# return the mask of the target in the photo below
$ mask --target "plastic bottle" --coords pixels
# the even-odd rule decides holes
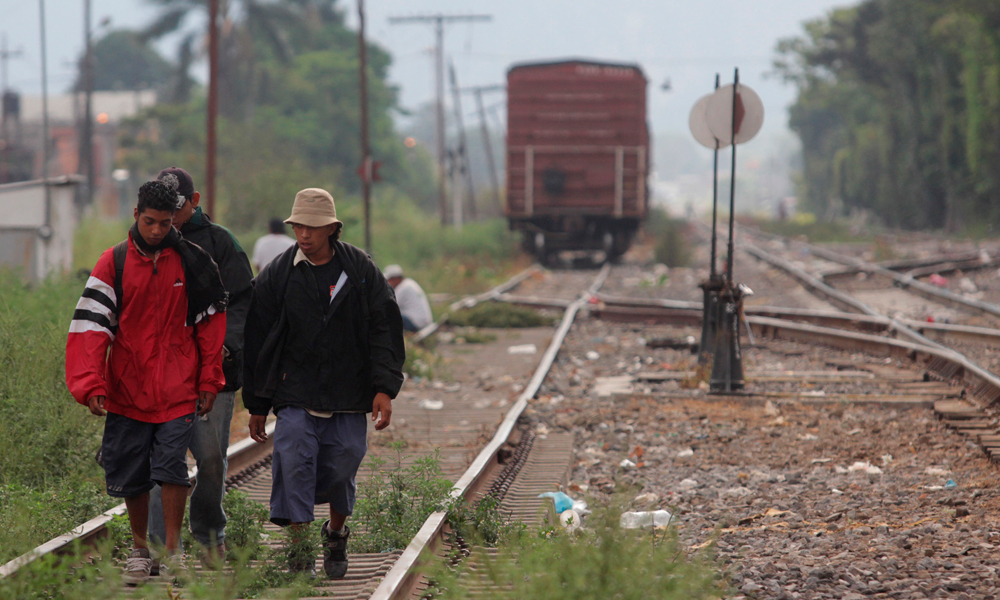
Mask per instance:
[[[650,511],[626,512],[620,516],[620,526],[625,529],[635,529],[647,527],[665,527],[669,524],[672,517],[671,513],[665,510]]]

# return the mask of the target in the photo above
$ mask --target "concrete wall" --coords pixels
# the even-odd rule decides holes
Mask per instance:
[[[41,180],[0,185],[0,268],[8,268],[21,272],[29,281],[38,281],[52,274],[71,271],[73,263],[73,238],[76,225],[76,212],[74,197],[78,178],[62,177],[49,179],[49,207],[46,206],[45,187]]]

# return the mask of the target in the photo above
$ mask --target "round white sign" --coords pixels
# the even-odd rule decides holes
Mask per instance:
[[[689,127],[693,136],[698,143],[710,149],[720,148],[729,145],[719,143],[717,139],[711,131],[708,125],[707,116],[707,112],[709,101],[712,97],[712,94],[707,94],[698,100],[692,109],[689,118]]]
[[[741,83],[737,94],[735,128],[735,140],[737,144],[744,143],[750,140],[760,131],[764,118],[764,106],[758,94],[751,88]],[[734,127],[733,112],[733,85],[729,84],[718,89],[709,99],[706,114],[706,119],[709,130],[720,142],[720,146],[728,146],[733,140],[732,132]]]

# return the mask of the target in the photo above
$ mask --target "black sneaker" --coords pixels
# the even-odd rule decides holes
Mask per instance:
[[[322,529],[324,552],[324,569],[328,578],[333,579],[342,579],[346,574],[348,567],[347,545],[350,534],[350,529],[345,524],[343,535],[339,534],[329,529],[329,519],[323,525]]]

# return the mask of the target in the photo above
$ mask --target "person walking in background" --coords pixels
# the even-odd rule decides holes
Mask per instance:
[[[126,563],[125,582],[133,586],[148,580],[152,562],[147,537],[150,490],[157,484],[161,485],[167,564],[177,552],[189,484],[185,456],[192,439],[196,417],[208,415],[224,382],[222,352],[226,329],[227,294],[214,261],[203,249],[181,237],[171,224],[179,201],[175,185],[151,180],[139,189],[135,220],[126,240],[101,254],[74,312],[66,345],[66,383],[73,397],[97,416],[106,416],[101,452],[108,495],[125,499],[134,545]]]
[[[175,184],[178,207],[173,216],[173,226],[179,230],[184,239],[201,247],[214,259],[229,297],[223,359],[225,385],[218,394],[213,411],[196,421],[190,449],[196,461],[198,472],[196,484],[190,500],[190,527],[195,540],[201,545],[203,562],[208,566],[218,566],[225,559],[225,529],[227,517],[223,508],[230,429],[236,393],[242,381],[243,330],[251,298],[251,283],[253,275],[248,258],[238,241],[228,229],[212,222],[200,207],[200,193],[196,191],[190,174],[180,167],[169,167],[159,172],[158,179]],[[164,514],[159,486],[151,492],[149,530],[151,541],[163,544],[165,532]],[[159,564],[154,560],[151,573],[157,574]]]
[[[385,268],[384,275],[389,283],[393,287],[403,320],[405,331],[417,332],[433,322],[433,315],[426,294],[418,283],[411,278],[405,277],[402,269],[399,265],[393,264]]]
[[[269,263],[280,254],[295,244],[295,240],[285,234],[285,224],[281,219],[273,218],[269,222],[269,234],[262,236],[255,242],[253,252],[253,263],[258,273]]]
[[[270,410],[276,413],[269,520],[280,526],[289,527],[293,542],[288,561],[291,571],[315,574],[315,549],[307,543],[315,505],[329,503],[330,519],[323,524],[324,569],[328,578],[344,578],[348,568],[347,543],[350,532],[345,520],[353,511],[356,491],[355,476],[367,449],[366,413],[371,413],[377,431],[389,426],[392,411],[391,402],[400,391],[405,353],[401,317],[391,288],[369,256],[359,249],[338,240],[344,223],[337,219],[333,197],[323,189],[311,188],[297,192],[288,222],[293,226],[297,242],[266,266],[257,277],[246,325],[243,403],[250,412],[249,435],[259,443],[266,441],[265,422]]]

